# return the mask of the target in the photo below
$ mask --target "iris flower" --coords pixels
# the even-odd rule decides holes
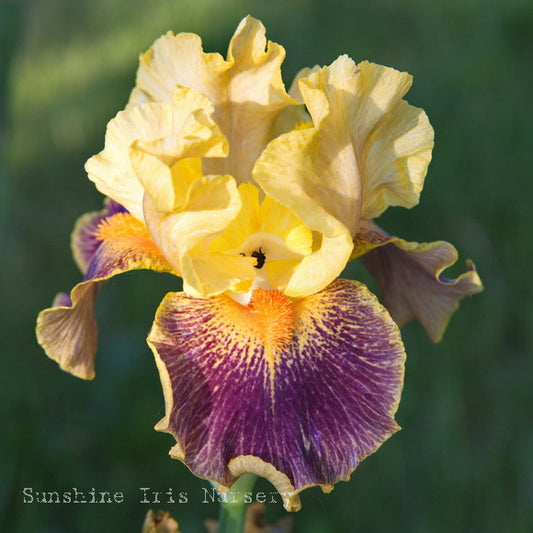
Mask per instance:
[[[413,80],[409,74],[365,61],[358,64],[343,55],[328,66],[301,70],[287,93],[281,77],[284,48],[266,40],[263,24],[249,16],[240,23],[230,43],[226,59],[216,53],[205,53],[198,35],[166,33],[141,57],[135,86],[125,108],[108,123],[104,149],[85,164],[89,178],[106,198],[103,210],[81,216],[73,232],[71,249],[84,278],[69,294],[59,293],[52,307],[39,313],[36,336],[48,355],[65,370],[85,380],[94,378],[96,329],[93,306],[99,286],[112,276],[138,268],[169,272],[183,279],[183,291],[168,293],[159,307],[147,340],[161,376],[166,412],[156,429],[172,434],[176,441],[170,452],[193,472],[227,490],[243,472],[266,477],[282,495],[286,509],[298,510],[300,490],[318,485],[327,493],[338,480],[347,480],[360,461],[373,452],[399,428],[394,418],[402,392],[405,352],[398,327],[416,317],[433,341],[438,341],[462,297],[481,291],[481,283],[472,263],[458,279],[443,278],[442,271],[457,260],[457,251],[445,241],[419,245],[388,234],[373,222],[390,206],[410,208],[418,203],[433,145],[433,131],[424,112],[403,100]],[[383,305],[362,283],[338,278],[349,261],[360,257],[378,284]]]

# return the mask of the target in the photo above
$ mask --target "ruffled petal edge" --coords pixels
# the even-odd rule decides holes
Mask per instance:
[[[383,303],[400,327],[416,317],[432,341],[439,342],[442,338],[453,313],[457,310],[462,299],[483,291],[483,285],[472,261],[466,260],[467,271],[453,280],[442,275],[445,270],[455,264],[458,259],[458,253],[454,246],[444,241],[425,243],[410,242],[389,235],[373,222],[367,220],[362,223],[358,233],[354,236],[354,251],[351,259],[359,256],[365,266],[376,280]]]

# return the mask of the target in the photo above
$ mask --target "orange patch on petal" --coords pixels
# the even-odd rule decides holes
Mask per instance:
[[[248,305],[243,305],[226,296],[220,297],[218,301],[222,305],[219,325],[229,338],[239,339],[245,345],[261,347],[259,353],[253,349],[242,352],[236,350],[234,354],[245,353],[246,364],[250,364],[254,355],[261,353],[268,365],[270,376],[270,380],[273,386],[277,361],[285,346],[291,342],[294,324],[294,307],[292,301],[279,290],[255,289],[252,293],[252,297]]]
[[[154,253],[166,263],[166,261],[152,239],[146,226],[139,220],[129,213],[118,213],[103,220],[98,226],[94,234],[96,238],[104,242],[119,239],[124,243],[128,242],[130,246],[144,249],[145,251]]]
[[[246,318],[254,335],[264,347],[264,356],[267,362],[270,376],[271,390],[274,391],[274,384],[277,359],[282,349],[291,339],[293,327],[293,307],[290,299],[281,292],[277,290],[255,289],[252,294],[252,298],[247,308]]]
[[[103,220],[98,226],[94,234],[98,239],[102,241],[133,236],[143,237],[151,240],[146,226],[140,221],[128,213],[118,213]]]
[[[290,300],[281,291],[275,290],[257,289],[253,291],[251,300],[248,307],[255,333],[267,350],[277,351],[290,341],[293,327],[293,308]]]

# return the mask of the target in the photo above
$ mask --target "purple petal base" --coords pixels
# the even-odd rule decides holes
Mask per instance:
[[[169,293],[160,306],[148,341],[154,352],[161,376],[166,405],[166,416],[155,428],[171,433],[177,442],[170,454],[183,461],[197,475],[228,487],[244,472],[253,472],[268,478],[284,496],[286,506],[290,511],[299,508],[298,492],[309,486],[320,485],[328,492],[338,480],[346,480],[362,459],[373,452],[399,428],[394,420],[403,382],[404,351],[397,326],[376,299],[363,285],[339,279],[323,291],[292,304],[292,328],[286,342],[272,352],[248,321],[255,311],[224,296],[196,300],[181,293]]]

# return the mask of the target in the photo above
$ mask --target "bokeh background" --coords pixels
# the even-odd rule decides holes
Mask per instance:
[[[138,532],[149,505],[140,504],[139,487],[189,492],[188,505],[154,505],[171,511],[186,533],[203,531],[202,520],[217,515],[216,504],[201,504],[203,483],[167,455],[173,439],[151,429],[163,414],[163,400],[154,360],[144,340],[162,295],[179,287],[174,277],[139,271],[113,279],[103,288],[97,307],[101,335],[95,382],[84,382],[62,372],[46,357],[34,339],[35,314],[50,303],[56,291],[69,289],[80,279],[69,250],[69,234],[78,215],[101,207],[101,198],[83,172],[84,160],[102,149],[106,122],[123,106],[133,85],[138,55],[166,30],[195,32],[203,36],[205,50],[224,53],[239,19],[250,13],[265,22],[268,37],[287,48],[284,74],[287,85],[300,67],[329,63],[343,52],[358,60],[367,59],[410,72],[416,78],[407,100],[426,110],[436,131],[436,147],[420,205],[411,210],[389,209],[380,222],[391,233],[416,241],[450,240],[458,247],[462,261],[450,274],[460,273],[468,256],[477,264],[486,292],[464,301],[441,344],[433,345],[416,323],[403,329],[408,356],[404,394],[397,418],[404,429],[360,465],[348,483],[339,483],[330,496],[314,488],[303,493],[303,510],[294,516],[295,533],[348,532],[531,532],[533,525],[533,293],[531,280],[532,150],[533,4],[528,0],[375,0],[371,1],[307,0],[0,0],[0,221],[1,225],[0,530],[12,533],[92,533],[102,531]],[[120,505],[23,505],[22,488],[41,490],[89,489],[123,491],[126,502]],[[271,522],[285,513],[279,504],[266,509]],[[355,265],[346,275],[366,279],[363,271]]]

